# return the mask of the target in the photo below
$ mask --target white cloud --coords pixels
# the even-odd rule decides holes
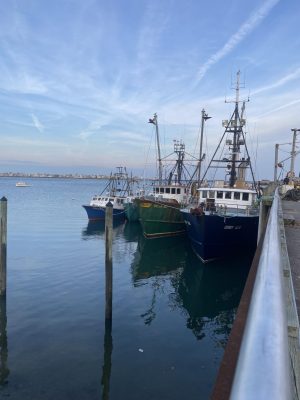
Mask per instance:
[[[222,59],[234,49],[247,35],[253,31],[256,26],[266,17],[279,0],[267,0],[257,11],[253,13],[250,17],[226,43],[223,47],[214,54],[202,65],[197,74],[197,77],[195,81],[195,85],[199,83],[211,67]]]
[[[44,126],[40,121],[36,115],[32,113],[31,115],[30,113],[33,122],[33,126],[41,133],[43,133],[45,127]]]
[[[274,89],[284,85],[296,79],[300,78],[300,68],[297,68],[296,70],[291,73],[288,74],[280,79],[274,83],[270,85],[267,85],[263,87],[257,89],[252,92],[252,94],[258,94],[262,92]]]

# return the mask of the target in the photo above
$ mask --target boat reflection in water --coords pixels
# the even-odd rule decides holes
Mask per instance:
[[[188,242],[186,238],[178,237],[171,237],[161,238],[157,240],[150,240],[141,235],[139,238],[137,250],[132,265],[132,273],[134,281],[137,285],[140,279],[148,278],[154,276],[166,275],[168,272],[175,271],[179,268],[182,268],[185,264]]]
[[[6,297],[4,296],[0,296],[0,390],[1,392],[1,387],[4,387],[8,382],[9,370],[7,364],[8,355],[7,338],[6,328],[7,324],[6,303]]]
[[[176,290],[173,301],[180,307],[186,310],[187,320],[187,327],[192,330],[197,339],[201,339],[206,335],[205,331],[207,327],[221,346],[225,347],[235,316],[251,264],[251,257],[245,257],[233,262],[219,261],[214,262],[209,265],[199,264],[197,268],[193,264],[192,259],[188,260],[179,280],[173,283]]]
[[[156,302],[158,293],[163,292],[166,285],[170,284],[174,288],[168,298],[168,305],[171,310],[177,309],[186,316],[186,325],[193,333],[198,340],[202,339],[207,335],[211,335],[220,346],[224,347],[228,339],[251,263],[251,258],[242,258],[238,261],[230,262],[223,261],[213,262],[208,265],[202,264],[192,251],[188,242],[182,238],[166,238],[153,241],[140,237],[137,250],[132,265],[132,272],[134,283],[137,286],[149,283],[152,287],[152,297],[150,307],[141,315],[145,324],[150,325],[156,316]]]
[[[105,221],[89,221],[85,229],[82,230],[82,238],[85,240],[93,239],[98,237],[104,237],[105,235]],[[124,223],[125,222],[116,220],[117,221],[113,221],[113,225],[114,235],[119,234],[123,231],[123,227]]]

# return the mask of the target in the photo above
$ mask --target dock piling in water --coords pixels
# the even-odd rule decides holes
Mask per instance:
[[[3,196],[0,201],[0,296],[4,296],[6,293],[6,287],[7,275],[6,271],[7,251],[7,199]]]
[[[105,277],[106,281],[105,290],[106,301],[105,310],[105,320],[112,320],[112,241],[113,219],[113,206],[111,202],[106,204],[105,221],[105,251],[106,249],[105,256]]]

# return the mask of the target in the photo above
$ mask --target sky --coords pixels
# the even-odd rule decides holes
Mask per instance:
[[[134,0],[0,0],[0,172],[103,173],[121,165],[137,174],[148,173],[155,164],[155,149],[154,126],[147,120],[157,113],[163,155],[171,153],[174,139],[182,141],[191,154],[198,154],[201,110],[205,110],[212,118],[206,121],[204,131],[204,151],[209,158],[223,133],[222,120],[229,118],[234,104],[225,102],[234,99],[235,93],[233,88],[237,71],[241,72],[241,99],[251,99],[246,105],[246,134],[256,179],[273,179],[275,144],[280,143],[279,161],[288,158],[291,148],[292,135],[291,128],[300,128],[300,0]],[[295,163],[297,176],[300,170],[300,154]],[[284,164],[283,173],[288,172],[290,164],[288,159]]]

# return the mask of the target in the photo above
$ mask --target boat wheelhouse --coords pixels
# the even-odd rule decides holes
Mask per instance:
[[[252,209],[253,205],[257,200],[257,194],[255,190],[249,189],[242,189],[226,187],[204,187],[198,189],[199,195],[199,204],[206,204],[206,208],[218,208],[233,212],[248,210]]]
[[[178,185],[174,184],[172,185],[155,185],[153,188],[152,193],[150,193],[150,196],[152,196],[157,200],[175,200],[180,204],[186,205],[188,201],[188,186],[184,185]]]

